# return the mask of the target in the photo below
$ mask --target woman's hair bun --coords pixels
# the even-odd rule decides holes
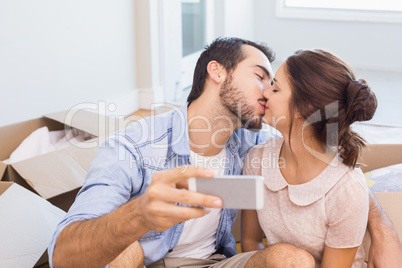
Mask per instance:
[[[346,115],[346,120],[351,124],[357,121],[368,121],[373,117],[377,107],[377,100],[375,94],[371,90],[369,86],[364,79],[350,81],[346,89],[345,93]]]

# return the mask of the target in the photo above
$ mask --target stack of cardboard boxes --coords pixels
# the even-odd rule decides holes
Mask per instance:
[[[0,128],[0,216],[0,267],[33,267],[47,262],[47,257],[45,251],[58,222],[60,222],[73,202],[76,194],[83,183],[91,163],[95,156],[100,142],[111,133],[124,126],[125,121],[118,120],[113,117],[107,117],[85,110],[78,110],[51,114],[40,118],[7,126]],[[92,134],[96,138],[28,159],[8,165],[3,163],[25,138],[29,136],[33,131],[46,125],[49,130],[66,130],[66,133],[70,133],[70,126]]]

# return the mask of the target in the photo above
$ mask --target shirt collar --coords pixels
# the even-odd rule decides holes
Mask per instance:
[[[229,138],[228,142],[227,142],[226,146],[230,151],[231,149],[232,154],[236,154],[234,153],[238,152],[241,142],[239,138],[236,133],[235,131]]]
[[[187,115],[187,110],[189,103],[185,103],[187,104],[179,108],[174,110],[171,117],[170,127],[172,128],[172,138],[171,142],[172,150],[178,155],[190,155],[189,138],[188,134]]]
[[[262,174],[265,179],[265,185],[272,191],[276,192],[285,188],[288,187],[289,199],[295,204],[299,206],[307,206],[317,201],[326,195],[329,191],[350,169],[344,164],[342,162],[338,155],[336,155],[329,164],[319,175],[309,182],[297,185],[291,185],[287,183],[276,163],[272,168],[262,168]],[[276,144],[275,149],[275,156],[273,160],[277,163],[282,145],[283,141],[283,138],[276,139],[276,142],[281,144]],[[272,148],[271,150],[268,145],[264,150],[270,150],[272,154]]]

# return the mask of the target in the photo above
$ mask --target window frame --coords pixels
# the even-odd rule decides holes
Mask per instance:
[[[276,16],[279,18],[304,19],[322,20],[343,21],[368,22],[393,23],[402,23],[402,11],[363,10],[349,9],[319,8],[305,7],[290,7],[286,6],[286,0],[276,0]]]

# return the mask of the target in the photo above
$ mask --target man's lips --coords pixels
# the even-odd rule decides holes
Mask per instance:
[[[265,112],[268,108],[265,103],[260,103],[260,104],[262,107],[264,111]]]

